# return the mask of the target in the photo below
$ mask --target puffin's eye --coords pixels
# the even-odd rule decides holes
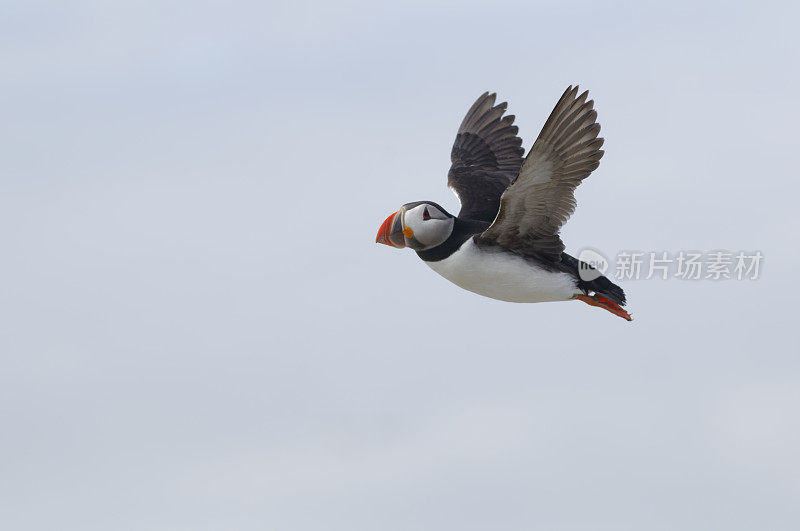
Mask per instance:
[[[431,217],[428,211],[428,208],[426,207],[423,212],[422,220],[427,220],[431,219]]]

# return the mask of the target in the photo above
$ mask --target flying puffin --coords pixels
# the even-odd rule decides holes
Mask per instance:
[[[569,86],[560,98],[526,157],[512,115],[503,116],[508,103],[495,104],[496,94],[483,93],[470,108],[458,130],[452,150],[448,184],[461,201],[459,216],[453,216],[434,201],[409,202],[384,220],[375,241],[398,248],[409,247],[433,270],[460,287],[484,296],[505,301],[523,303],[577,300],[602,308],[629,321],[632,317],[622,307],[626,303],[624,291],[590,266],[567,254],[558,232],[577,207],[573,190],[597,167],[604,152],[600,149],[603,144],[593,100],[587,101],[588,90],[578,95],[578,86]]]

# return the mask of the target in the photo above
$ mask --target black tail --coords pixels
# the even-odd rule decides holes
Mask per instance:
[[[603,275],[591,281],[584,281],[579,279],[578,283],[578,287],[583,290],[592,291],[622,306],[626,305],[626,298],[623,289],[619,286],[613,283]]]
[[[592,291],[622,306],[626,305],[626,299],[625,294],[622,288],[613,283],[607,278],[601,275],[597,278],[590,281],[586,281],[581,278],[580,272],[580,268],[584,267],[590,270],[596,270],[591,265],[581,262],[575,258],[565,253],[562,253],[562,264],[577,277],[577,282],[578,288],[588,292]]]

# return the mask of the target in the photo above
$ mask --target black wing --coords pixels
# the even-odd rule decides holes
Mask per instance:
[[[513,125],[514,115],[503,116],[508,104],[504,102],[494,107],[496,95],[487,93],[478,98],[467,113],[458,131],[451,154],[452,165],[448,174],[448,185],[457,195],[461,203],[460,218],[479,220],[491,223],[495,218],[500,206],[500,196],[517,176],[522,165],[524,151],[521,147],[522,140],[517,136],[518,128]]]
[[[524,255],[540,255],[555,263],[561,260],[564,245],[559,236],[559,230],[575,210],[576,202],[574,195],[575,188],[597,167],[604,152],[600,149],[604,140],[598,137],[600,126],[596,121],[597,115],[592,100],[587,101],[588,91],[578,95],[578,87],[570,86],[559,100],[528,155],[518,177],[502,196],[500,212],[492,225],[476,241],[502,247]]]

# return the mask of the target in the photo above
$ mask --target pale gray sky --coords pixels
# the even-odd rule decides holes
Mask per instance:
[[[797,194],[798,8],[791,3],[604,3],[458,2],[373,5],[365,2],[2,2],[0,72],[3,117],[0,129],[0,528],[25,530],[458,530],[796,530],[800,525],[800,366],[796,335]],[[766,256],[759,281],[626,281],[633,324],[578,302],[522,305],[497,302],[460,290],[429,270],[414,254],[374,244],[380,221],[405,202],[430,198],[455,212],[458,204],[445,185],[451,141],[467,107],[486,89],[508,101],[528,148],[563,89],[573,82],[592,90],[606,142],[602,166],[578,189],[579,210],[563,231],[568,250],[759,250]]]

